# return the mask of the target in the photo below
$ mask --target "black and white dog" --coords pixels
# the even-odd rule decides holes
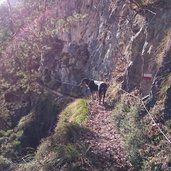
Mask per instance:
[[[101,103],[101,99],[104,99],[102,100],[103,102],[104,105],[104,102],[107,89],[107,84],[102,81],[91,80],[86,78],[82,79],[80,84],[81,88],[82,86],[86,86],[91,90],[89,91],[93,94],[94,92],[98,92],[98,96],[99,104]]]

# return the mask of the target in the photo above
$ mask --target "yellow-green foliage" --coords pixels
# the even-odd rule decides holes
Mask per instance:
[[[88,118],[89,110],[89,106],[86,100],[82,99],[77,99],[72,103],[70,104],[60,113],[57,125],[55,130],[55,134],[50,137],[46,140],[42,142],[40,146],[38,148],[36,155],[36,159],[43,162],[43,165],[38,167],[44,168],[42,169],[47,170],[52,170],[55,168],[58,170],[63,170],[68,171],[75,170],[79,170],[82,168],[88,168],[88,170],[92,170],[89,168],[92,167],[94,158],[92,152],[91,152],[89,147],[85,144],[80,143],[78,139],[80,134],[83,131],[88,130],[85,128],[85,124]]]
[[[83,168],[86,170],[92,170],[90,169],[93,165],[93,163],[95,159],[92,154],[90,149],[91,148],[84,144],[80,144],[79,143],[75,144],[70,144],[58,146],[58,148],[56,149],[58,152],[58,157],[57,155],[58,160],[57,161],[54,157],[54,161],[61,170],[70,171],[78,170],[82,170]]]
[[[151,120],[148,115],[147,115],[143,117],[143,123],[146,129],[145,132],[146,141],[142,149],[141,150],[141,154],[145,159],[144,161],[143,159],[142,171],[151,170],[160,170],[162,165],[166,168],[162,170],[169,170],[169,166],[171,162],[171,151],[170,144],[160,131],[156,126],[155,124],[152,124]],[[164,114],[163,111],[165,109],[165,105],[166,99],[165,101],[167,90],[168,88],[170,83],[167,81],[170,79],[165,79],[170,77],[166,76],[161,85],[160,92],[160,97],[153,108],[150,109],[150,113],[151,115],[164,133],[169,138],[171,134],[171,119],[167,120],[163,119]]]
[[[87,102],[86,101],[82,99],[79,99],[75,101],[66,107],[66,108],[59,116],[59,121],[57,125],[56,130],[62,129],[62,127],[64,127],[69,123],[84,124],[87,120],[89,111],[89,107]]]
[[[138,0],[139,4],[146,5],[152,4],[153,3],[157,1],[155,0]]]
[[[86,122],[88,117],[89,111],[89,107],[87,102],[85,101],[87,100],[79,99],[78,99],[66,107],[59,115],[59,119],[56,126],[55,133],[52,137],[53,137],[53,141],[55,141],[55,143],[54,145],[50,139],[50,138],[42,142],[37,151],[36,157],[39,158],[45,154],[46,156],[45,151],[51,150],[49,148],[51,145],[52,147],[57,145],[56,143],[62,144],[66,144],[70,143],[70,139],[76,139],[80,132],[85,129],[83,126]]]
[[[162,39],[159,43],[158,47],[157,47],[155,55],[156,57],[155,61],[156,61],[159,66],[160,66],[162,65],[165,54],[165,52],[167,52],[170,48],[170,42],[171,30],[170,28],[168,29],[166,31],[166,29],[162,32],[164,32],[164,35]]]
[[[143,132],[141,126],[140,119],[138,115],[139,104],[138,104],[136,99],[135,98],[124,95],[123,95],[120,100],[116,106],[113,111],[113,117],[114,121],[119,129],[125,143],[125,147],[129,154],[130,160],[133,165],[136,168],[134,169],[139,169],[141,165],[142,160],[139,151],[140,146],[143,142]]]
[[[85,129],[82,127],[86,122],[88,117],[89,111],[89,107],[87,102],[83,99],[77,99],[77,100],[70,104],[60,113],[59,118],[55,131],[58,137],[58,142],[66,143],[69,142],[70,139],[76,139],[79,133],[82,129]]]
[[[14,132],[13,130],[9,130],[5,132],[4,131],[0,131],[0,154],[5,157],[8,158],[12,159],[16,159],[17,150],[20,146],[20,142],[19,140],[23,133],[23,131]]]
[[[83,126],[86,122],[88,117],[89,111],[89,107],[87,102],[85,101],[87,100],[79,99],[69,105],[60,113],[58,122],[56,127],[54,136],[52,136],[53,141],[55,141],[55,143],[53,145],[50,139],[48,139],[44,141],[43,140],[40,146],[39,146],[36,154],[36,158],[38,159],[47,154],[45,152],[50,150],[49,147],[51,143],[52,148],[57,145],[56,143],[62,144],[66,144],[70,143],[70,139],[76,139],[80,132],[85,129]]]
[[[170,89],[171,83],[171,75],[167,75],[163,81],[162,82],[160,92],[160,96],[161,98],[165,97],[166,93],[168,89],[169,87]]]
[[[55,144],[57,145],[49,150],[49,152],[42,158],[36,158],[39,163],[37,163],[31,162],[29,168],[31,168],[36,171],[39,170],[46,170],[44,171],[50,170],[69,171],[83,170],[87,170],[92,171],[96,163],[96,159],[95,155],[91,152],[91,148],[88,145],[79,143],[70,143],[66,144]],[[23,170],[27,171],[28,170],[22,168],[26,168],[26,164],[20,166]]]

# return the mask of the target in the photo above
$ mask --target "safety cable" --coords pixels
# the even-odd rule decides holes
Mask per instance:
[[[155,126],[157,127],[160,132],[171,145],[171,141],[162,130],[156,122],[149,111],[146,107],[142,99],[136,96],[129,93],[121,88],[119,88],[119,89],[128,95],[133,97],[139,100],[141,103],[143,107],[150,117]]]

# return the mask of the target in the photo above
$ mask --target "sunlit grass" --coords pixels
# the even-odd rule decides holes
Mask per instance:
[[[140,147],[143,142],[143,131],[141,125],[139,116],[138,112],[140,107],[139,105],[134,98],[123,95],[116,105],[113,111],[113,119],[118,128],[119,129],[124,141],[124,145],[129,155],[130,160],[135,169],[137,170],[141,168],[142,160],[142,159],[139,152]]]
[[[64,169],[67,171],[76,170],[80,170],[81,168],[85,168],[90,169],[94,165],[93,161],[94,161],[93,153],[91,151],[89,146],[80,142],[79,139],[80,135],[85,131],[89,131],[88,130],[85,126],[86,123],[88,118],[89,110],[89,106],[87,101],[83,99],[77,99],[66,107],[59,115],[58,121],[56,126],[54,135],[50,138],[46,140],[42,141],[42,142],[38,148],[36,153],[36,157],[39,161],[43,161],[44,165],[43,168],[45,168],[49,170],[56,168],[63,170]]]
[[[69,105],[68,106],[60,115],[59,117],[59,121],[57,125],[56,130],[57,130],[62,127],[66,124],[69,123],[73,123],[82,124],[86,122],[88,117],[89,109],[88,103],[84,100],[83,99],[79,99]]]

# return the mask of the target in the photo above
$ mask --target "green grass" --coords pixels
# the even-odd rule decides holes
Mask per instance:
[[[89,146],[83,143],[80,143],[79,140],[80,135],[85,131],[89,131],[86,127],[85,125],[87,121],[89,113],[89,105],[87,101],[83,99],[77,99],[66,107],[59,115],[58,121],[55,129],[55,133],[50,137],[49,137],[43,141],[42,142],[38,148],[36,154],[36,160],[41,161],[42,161],[41,167],[39,164],[39,169],[42,168],[45,170],[54,170],[54,168],[60,170],[64,171],[89,170],[93,170],[94,163],[95,159],[94,155],[91,151]]]
[[[126,149],[129,155],[129,158],[132,164],[136,170],[141,168],[142,163],[142,159],[139,151],[140,147],[143,142],[143,130],[141,126],[140,119],[138,113],[139,108],[139,104],[137,104],[136,100],[131,97],[129,97],[125,95],[123,95],[120,100],[117,104],[113,111],[113,119],[119,130],[123,138],[124,142],[125,149]]]
[[[64,109],[59,116],[59,120],[57,124],[56,129],[57,132],[61,131],[67,127],[72,124],[84,125],[86,122],[88,118],[89,111],[89,107],[87,102],[86,101],[82,99],[79,99],[75,101],[69,105]]]
[[[159,93],[160,98],[164,98],[166,96],[168,88],[169,89],[171,85],[171,74],[170,74],[168,75],[164,78],[164,79],[161,84],[160,95]]]
[[[88,103],[84,100],[83,99],[79,99],[75,101],[68,106],[61,114],[61,116],[68,116],[72,117],[72,121],[80,124],[87,121],[89,109]],[[71,113],[68,115],[66,114]]]
[[[0,171],[4,166],[4,164],[6,167],[9,163],[9,160],[12,164],[12,162],[17,160],[18,159],[18,155],[17,157],[19,150],[20,152],[20,143],[21,145],[20,139],[23,133],[23,131],[14,132],[14,130],[9,130],[5,132],[3,131],[0,132],[0,152],[2,160],[2,163],[0,165],[3,165],[3,166],[0,166]]]
[[[81,99],[77,99],[66,107],[59,115],[59,116],[55,130],[55,132],[53,136],[52,137],[54,143],[52,144],[52,148],[57,145],[63,144],[67,144],[76,140],[81,132],[86,130],[86,128],[84,126],[88,118],[89,110],[89,106],[86,100]],[[52,140],[47,139],[43,141],[42,142],[38,148],[36,155],[37,158],[40,158],[45,152],[49,150],[49,143],[50,145]]]

